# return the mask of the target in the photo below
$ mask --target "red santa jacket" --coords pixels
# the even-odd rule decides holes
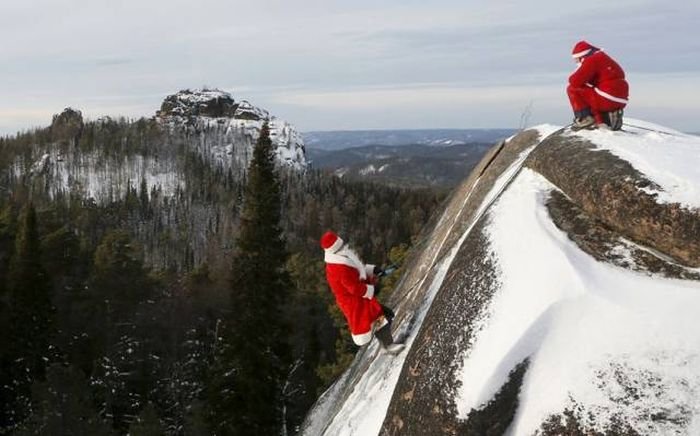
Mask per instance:
[[[332,254],[328,253],[325,255],[327,280],[335,297],[337,304],[345,316],[354,342],[358,345],[364,345],[372,339],[372,324],[378,320],[377,329],[388,323],[383,316],[382,307],[374,296],[374,286],[368,280],[374,265],[358,265],[349,258],[339,254]]]
[[[569,84],[575,88],[580,88],[586,86],[592,86],[597,93],[608,100],[623,104],[627,104],[628,94],[629,90],[624,71],[618,63],[600,49],[592,54],[584,57],[580,66],[569,78]]]

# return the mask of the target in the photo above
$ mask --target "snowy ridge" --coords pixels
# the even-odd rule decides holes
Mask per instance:
[[[449,216],[443,212],[437,227],[449,221],[449,229],[434,251],[434,255],[427,266],[423,265],[428,271],[435,271],[419,309],[412,319],[413,325],[404,322],[394,329],[394,337],[405,338],[406,350],[398,356],[390,356],[381,352],[375,340],[371,343],[363,356],[370,361],[370,371],[354,386],[353,391],[343,404],[344,407],[337,411],[328,425],[324,427],[324,419],[331,409],[328,403],[334,400],[334,390],[346,380],[341,379],[324,394],[315,412],[317,419],[312,414],[306,424],[303,434],[312,435],[371,435],[379,432],[396,384],[408,353],[416,337],[414,333],[419,329],[436,294],[441,287],[458,251],[476,223],[491,202],[495,200],[514,175],[519,171],[523,163],[534,147],[530,147],[522,153],[498,179],[485,198],[481,208],[476,214],[470,225],[444,257],[438,258],[450,234],[457,223],[456,216]],[[560,128],[555,126],[544,125],[537,128],[541,138],[545,138]],[[412,286],[408,293],[414,293],[423,288],[425,281],[430,277],[427,273],[420,282]],[[478,178],[464,198],[460,209],[464,208],[479,182]],[[403,309],[399,305],[397,312]]]
[[[630,162],[637,170],[646,175],[661,188],[646,191],[655,195],[660,203],[678,203],[688,208],[700,208],[700,137],[686,134],[665,127],[635,119],[627,119],[625,128],[626,132],[594,131],[582,131],[571,134],[582,137],[592,142],[601,150],[607,150],[624,160]]]
[[[167,97],[154,120],[162,126],[165,138],[157,141],[158,150],[149,150],[150,154],[145,155],[138,152],[116,158],[98,142],[92,151],[83,152],[74,147],[47,146],[40,150],[36,149],[31,164],[26,162],[19,156],[10,168],[10,176],[18,179],[25,174],[33,176],[44,175],[51,197],[61,193],[74,192],[85,198],[92,198],[98,201],[122,198],[129,188],[138,189],[144,180],[149,194],[154,190],[165,196],[173,196],[177,190],[186,188],[186,181],[175,151],[178,144],[185,144],[187,148],[195,151],[210,165],[232,170],[233,175],[243,174],[249,164],[254,146],[264,123],[269,122],[270,134],[280,166],[301,172],[307,168],[304,144],[301,134],[290,123],[271,116],[267,111],[256,107],[245,100],[237,104],[229,93],[221,90],[185,90]],[[96,121],[97,126],[109,128],[113,121],[108,117],[102,117]],[[211,116],[206,114],[221,114],[227,116]]]
[[[620,414],[628,417],[632,427],[641,434],[673,434],[684,429],[678,422],[691,425],[686,434],[698,434],[700,422],[694,416],[700,394],[700,338],[696,310],[700,305],[700,283],[659,278],[626,271],[596,261],[576,247],[550,220],[544,203],[550,190],[557,189],[536,172],[525,169],[491,210],[488,234],[500,268],[500,288],[488,311],[492,315],[485,320],[472,348],[465,356],[461,376],[462,386],[457,403],[462,418],[491,399],[507,379],[508,373],[518,362],[530,357],[530,366],[521,390],[521,406],[512,425],[510,435],[533,434],[550,415],[578,407],[595,413],[584,425],[594,431],[605,432]],[[648,420],[649,416],[665,412],[668,419]],[[528,256],[521,256],[523,247],[528,247]],[[634,393],[626,392],[632,386]]]
[[[349,371],[326,394],[307,419],[304,435],[460,434],[468,430],[473,411],[485,411],[510,380],[511,371],[522,362],[528,362],[519,390],[514,417],[482,415],[490,419],[508,420],[503,428],[507,435],[558,434],[568,418],[584,434],[700,434],[700,321],[696,314],[700,301],[700,267],[687,267],[698,261],[692,233],[683,257],[666,254],[667,247],[629,240],[620,224],[595,230],[601,218],[585,215],[598,209],[574,202],[567,192],[534,170],[561,155],[560,165],[547,173],[557,176],[573,165],[591,171],[580,159],[606,163],[603,179],[616,176],[623,185],[601,184],[601,179],[558,178],[580,198],[616,202],[614,190],[587,198],[586,189],[621,187],[634,190],[659,207],[667,207],[681,222],[663,221],[665,227],[700,223],[698,162],[700,138],[631,119],[623,132],[598,131],[570,132],[548,124],[534,128],[539,138],[528,146],[527,131],[510,138],[503,151],[495,150],[482,161],[483,176],[471,176],[435,225],[416,264],[411,265],[414,282],[403,278],[394,294],[400,295],[396,314],[413,309],[414,315],[402,318],[395,328],[395,336],[405,339],[406,351],[392,358],[381,353],[375,343],[359,353]],[[653,234],[657,206],[649,206],[646,227]],[[568,152],[567,146],[576,147],[575,159],[551,151]],[[653,265],[668,265],[665,269],[646,269],[650,258]],[[438,331],[451,335],[436,342]],[[619,159],[632,168],[620,170]],[[626,180],[626,173],[643,179]],[[484,251],[482,259],[469,254]],[[669,272],[683,270],[677,277]],[[556,193],[559,203],[551,203]],[[641,251],[647,258],[637,259]]]
[[[71,153],[67,154],[56,148],[50,148],[33,164],[28,172],[30,176],[42,175],[51,182],[47,184],[49,195],[53,198],[60,194],[76,193],[82,197],[103,200],[123,198],[129,189],[138,190],[142,181],[145,181],[148,193],[155,191],[162,195],[173,196],[178,188],[183,189],[187,186],[184,178],[178,176],[178,172],[174,162],[140,155],[124,156],[119,159],[108,157],[97,151],[86,153]],[[26,172],[19,159],[10,168],[10,176],[19,179]]]
[[[228,169],[232,167],[246,168],[263,124],[269,122],[270,134],[280,165],[298,170],[304,170],[308,164],[305,157],[304,141],[300,133],[289,122],[270,116],[268,111],[254,106],[247,101],[235,102],[232,95],[222,90],[185,90],[166,98],[156,118],[174,134],[183,131],[190,136],[199,136],[195,149],[201,153],[204,158],[217,165],[221,165]]]

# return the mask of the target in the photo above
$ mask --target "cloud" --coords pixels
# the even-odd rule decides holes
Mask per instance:
[[[327,129],[339,124],[368,124],[366,100],[393,111],[375,118],[399,127],[421,121],[417,114],[436,106],[458,110],[462,118],[452,117],[456,127],[468,127],[460,105],[478,105],[472,111],[482,120],[479,104],[492,106],[490,125],[509,125],[512,109],[531,99],[551,101],[553,117],[567,112],[566,102],[554,104],[573,65],[569,56],[572,44],[583,37],[606,48],[629,72],[636,104],[653,112],[650,95],[661,96],[664,104],[694,109],[685,80],[676,81],[675,76],[697,77],[700,70],[700,42],[694,36],[700,5],[690,1],[672,5],[651,0],[591,0],[563,6],[558,0],[517,1],[457,0],[416,1],[268,0],[260,1],[177,0],[125,1],[35,0],[26,2],[5,2],[0,8],[0,57],[4,62],[0,74],[0,104],[4,108],[45,110],[72,104],[89,112],[146,111],[142,115],[152,114],[164,96],[181,88],[207,85],[232,88],[236,94],[312,129]],[[13,117],[11,122],[23,126],[21,118]]]

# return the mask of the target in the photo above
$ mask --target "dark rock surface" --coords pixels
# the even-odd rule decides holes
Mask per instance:
[[[489,210],[496,181],[516,162],[522,162],[523,152],[538,144],[523,164],[548,179],[555,186],[544,199],[550,219],[571,241],[596,260],[645,274],[685,280],[700,280],[700,273],[694,268],[700,265],[700,211],[682,208],[676,204],[657,203],[655,197],[642,188],[660,189],[627,162],[567,132],[557,131],[542,142],[537,131],[524,131],[506,143],[493,147],[447,201],[442,215],[435,216],[420,238],[405,265],[405,273],[388,303],[397,310],[396,326],[404,326],[400,333],[413,337],[380,430],[381,435],[415,435],[504,434],[517,407],[517,392],[527,372],[527,365],[510,368],[512,377],[483,409],[471,412],[466,420],[459,419],[455,397],[461,386],[459,370],[489,309],[491,300],[500,288],[498,259],[494,255],[485,231],[489,223]],[[326,396],[325,413],[319,419],[326,424],[332,421],[374,360],[362,349],[348,371]],[[595,434],[582,430],[583,416],[574,408],[551,415],[537,434],[550,435],[569,434],[574,435]],[[609,434],[635,434],[622,415],[609,429]],[[621,372],[614,369],[600,377],[619,381]],[[440,271],[440,265],[454,253],[449,269]],[[439,289],[431,289],[433,281],[444,273]],[[659,413],[650,399],[649,413]],[[427,300],[428,312],[420,312]],[[656,383],[652,376],[647,383]]]
[[[84,126],[84,122],[81,111],[69,107],[64,109],[61,113],[53,116],[52,123],[50,127],[51,136],[53,141],[64,141],[77,140],[82,133]]]
[[[554,224],[563,231],[584,251],[599,261],[611,263],[621,267],[641,272],[659,274],[665,277],[694,280],[700,280],[700,273],[684,267],[663,256],[651,252],[631,242],[626,240],[600,220],[593,218],[559,191],[552,191],[551,196],[547,202],[547,207]]]
[[[620,235],[659,251],[686,266],[700,267],[700,210],[690,210],[679,205],[658,203],[654,195],[644,192],[640,188],[660,189],[627,162],[603,150],[596,150],[594,145],[577,137],[565,135],[554,135],[540,145],[530,156],[526,165],[544,176],[561,190],[584,211],[604,223]]]
[[[446,232],[443,247],[451,247],[473,223],[474,219],[478,221],[460,248],[426,316],[408,355],[397,384],[381,431],[382,435],[424,435],[427,429],[436,434],[456,434],[460,425],[453,397],[459,385],[456,376],[459,354],[468,348],[474,333],[475,323],[500,284],[494,280],[497,266],[491,256],[487,240],[482,231],[488,220],[488,215],[475,216],[498,177],[528,148],[536,144],[538,140],[538,132],[526,131],[506,144],[499,144],[490,150],[452,198],[446,215],[450,221],[442,221],[435,231]],[[423,292],[427,292],[432,279],[422,282]],[[443,259],[449,253],[445,250],[437,254],[437,259]]]
[[[234,100],[229,93],[218,90],[188,90],[182,90],[165,98],[157,115],[162,117],[169,116],[194,117],[194,116],[221,117],[226,117],[233,118],[238,108],[238,104]]]

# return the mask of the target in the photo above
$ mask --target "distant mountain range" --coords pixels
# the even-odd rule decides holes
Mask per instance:
[[[493,143],[472,143],[449,146],[440,146],[415,144],[411,145],[391,146],[372,145],[338,150],[324,150],[310,147],[306,148],[306,156],[312,168],[325,169],[341,177],[376,181],[396,186],[451,188],[465,178]]]
[[[397,146],[411,144],[416,144],[432,146],[449,146],[474,143],[494,143],[512,135],[517,131],[513,129],[412,129],[410,130],[373,130],[339,131],[306,132],[301,134],[307,147],[328,150],[336,150],[373,145]]]

